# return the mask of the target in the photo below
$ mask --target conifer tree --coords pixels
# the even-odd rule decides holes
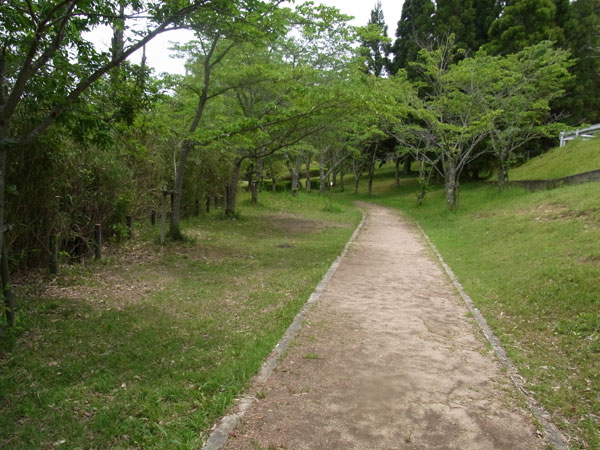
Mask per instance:
[[[500,15],[502,11],[504,2],[501,0],[476,0],[473,5],[475,12],[474,24],[475,26],[474,46],[473,50],[478,49],[489,41],[489,37],[488,33],[492,24]]]
[[[568,93],[564,100],[554,107],[560,108],[567,117],[564,119],[574,125],[582,123],[600,123],[600,0],[577,0],[571,4],[568,19],[564,21],[565,44],[570,50],[576,62],[571,71],[575,78],[567,88]]]
[[[381,1],[377,0],[376,4],[372,11],[367,27],[368,33],[368,37],[363,37],[362,46],[365,52],[367,63],[367,72],[379,77],[388,71],[390,64],[389,58],[390,48],[389,44],[382,37],[386,38],[388,29],[385,22],[384,15],[382,8]]]
[[[509,54],[517,52],[528,46],[533,45],[545,40],[549,40],[561,44],[564,39],[562,28],[557,25],[557,6],[553,0],[515,0],[507,5],[501,16],[492,23],[489,32],[490,42],[483,47],[491,54]]]
[[[478,46],[476,42],[475,11],[473,4],[473,0],[437,0],[437,8],[433,19],[434,25],[434,32],[440,43],[444,42],[452,33],[455,37],[455,45],[459,48],[466,50],[477,50]]]
[[[426,47],[432,40],[433,36],[433,25],[432,18],[435,11],[435,6],[432,0],[405,0],[402,10],[401,19],[399,20],[396,32],[396,39],[390,52],[394,55],[390,71],[395,74],[399,69],[408,67],[408,63],[416,60],[418,52],[422,47]]]

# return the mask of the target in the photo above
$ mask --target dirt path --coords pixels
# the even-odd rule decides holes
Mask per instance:
[[[368,215],[365,225],[318,302],[309,312],[304,325],[281,363],[265,383],[255,385],[249,393],[257,398],[229,439],[226,449],[527,449],[546,448],[546,442],[538,437],[530,415],[515,398],[514,389],[494,355],[417,230],[390,210],[380,206],[366,205]]]

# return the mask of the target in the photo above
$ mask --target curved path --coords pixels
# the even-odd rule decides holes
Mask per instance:
[[[365,204],[368,219],[319,300],[308,312],[305,323],[284,357],[269,379],[252,387],[250,394],[257,398],[228,439],[226,449],[509,449],[545,449],[548,443],[539,437],[530,414],[514,391],[514,387],[417,229],[388,208]]]

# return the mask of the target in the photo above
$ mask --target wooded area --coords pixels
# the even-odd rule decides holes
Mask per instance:
[[[348,18],[329,6],[301,4],[291,9],[275,1],[242,0],[238,1],[29,1],[7,0],[0,2],[0,226],[3,266],[19,269],[79,260],[95,254],[94,226],[101,223],[104,240],[121,240],[129,234],[126,216],[146,221],[152,211],[160,210],[164,191],[170,194],[170,238],[181,239],[180,220],[220,195],[225,200],[225,216],[234,217],[240,180],[244,178],[256,204],[261,188],[284,189],[289,173],[289,190],[310,189],[310,168],[318,165],[321,195],[329,182],[337,183],[345,173],[354,172],[355,191],[365,171],[371,182],[375,165],[390,161],[410,172],[411,161],[419,161],[422,202],[430,180],[445,182],[447,209],[458,207],[460,178],[487,176],[497,169],[500,188],[507,181],[509,168],[529,155],[543,151],[561,128],[600,120],[598,104],[599,1],[595,0],[518,0],[507,2],[405,0],[394,43],[387,38],[381,4],[377,2],[365,27],[349,27]],[[145,64],[128,63],[127,58],[160,33],[182,28],[193,29],[196,39],[177,48],[186,65],[186,76],[154,74]],[[100,26],[111,27],[113,35],[110,51],[98,50],[88,32]],[[13,322],[7,269],[2,272],[6,291],[8,324]]]
[[[222,413],[285,328],[284,321],[305,298],[308,280],[319,281],[313,265],[323,268],[343,244],[360,214],[349,206],[361,189],[394,207],[400,205],[449,250],[451,264],[488,309],[488,314],[509,342],[526,349],[525,372],[548,406],[559,396],[558,415],[569,418],[568,430],[593,446],[597,441],[597,249],[585,247],[597,232],[597,199],[592,186],[554,196],[537,193],[510,203],[517,194],[505,188],[516,166],[558,144],[559,132],[582,129],[600,121],[600,0],[405,0],[394,39],[388,39],[381,3],[375,3],[369,22],[357,28],[335,8],[309,3],[292,5],[276,0],[100,0],[0,0],[0,275],[4,300],[0,302],[0,335],[4,344],[20,339],[34,312],[60,311],[51,320],[62,322],[60,301],[21,311],[10,284],[11,272],[25,281],[40,273],[45,284],[57,279],[61,271],[86,270],[86,259],[108,259],[102,245],[134,248],[142,232],[144,244],[135,251],[167,272],[176,272],[174,295],[162,297],[162,282],[134,280],[140,290],[154,288],[152,302],[121,315],[120,296],[99,314],[76,302],[65,302],[65,313],[79,317],[70,330],[80,350],[69,356],[80,366],[62,379],[76,379],[89,364],[78,355],[98,355],[97,369],[119,339],[136,341],[130,352],[146,351],[138,363],[152,373],[154,367],[169,368],[175,359],[154,360],[165,340],[183,362],[188,357],[188,331],[195,336],[194,353],[220,381],[233,373],[235,389],[204,380],[194,360],[176,379],[186,406],[177,419],[198,412],[190,448]],[[185,75],[156,74],[143,59],[136,65],[128,58],[156,36],[177,29],[193,30],[196,39],[176,47],[186,67]],[[104,393],[93,400],[93,416],[120,382],[101,375],[87,386],[83,397]],[[260,301],[228,304],[222,294],[242,278]],[[135,415],[132,437],[123,438],[123,446],[134,446],[165,433],[161,427],[147,431]],[[184,263],[187,243],[210,237],[220,243],[218,256],[209,244]],[[280,203],[289,211],[305,208],[305,218],[269,215],[262,207]],[[180,337],[173,334],[170,301],[180,301],[184,308],[176,323],[187,329]],[[328,228],[313,252],[310,238],[298,231],[309,226]],[[112,37],[110,49],[102,50],[90,32],[102,29]],[[207,228],[206,235],[185,236],[186,217]],[[54,369],[55,356],[42,356],[38,380]],[[17,422],[37,400],[31,399],[4,420]],[[101,417],[118,424],[110,415],[136,403],[128,398]],[[191,295],[210,290],[210,312]],[[192,373],[198,378],[195,400],[185,390]],[[523,270],[537,255],[547,255],[545,265]],[[238,194],[252,219],[242,225]],[[12,371],[2,380],[20,397]],[[240,364],[237,351],[257,352],[262,351]],[[149,280],[156,265],[135,268]],[[331,201],[333,190],[345,199],[344,209]],[[47,340],[61,340],[63,329],[54,327]],[[200,266],[202,272],[193,285],[186,275]],[[231,365],[221,367],[221,339]],[[493,188],[465,183],[482,179],[498,185]],[[158,405],[169,394],[170,385],[152,401]],[[390,175],[389,186],[377,178],[382,172]],[[18,368],[22,359],[2,358]],[[283,240],[271,246],[269,232]],[[148,329],[133,333],[141,319]],[[261,290],[265,284],[275,286],[266,296]],[[112,435],[98,441],[115,445]],[[561,371],[574,371],[572,383]],[[545,370],[555,359],[556,371]],[[247,322],[255,334],[245,335]],[[212,401],[210,414],[202,409]],[[44,406],[55,404],[50,395]]]

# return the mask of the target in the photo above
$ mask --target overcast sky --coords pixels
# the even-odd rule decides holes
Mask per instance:
[[[169,53],[170,41],[184,42],[192,38],[194,34],[184,31],[174,31],[158,36],[149,43],[147,47],[147,56],[148,64],[155,69],[156,73],[166,72],[184,74],[183,60],[174,59],[169,57]],[[342,13],[356,17],[351,23],[353,25],[366,25],[369,19],[371,10],[375,7],[376,0],[316,0],[315,3],[321,3],[330,6],[336,6]],[[393,39],[396,29],[397,23],[400,19],[402,6],[403,1],[397,0],[381,0],[382,7],[388,28],[388,35]],[[137,58],[131,58],[138,63],[140,58],[138,54]],[[110,36],[105,44],[110,45]]]

